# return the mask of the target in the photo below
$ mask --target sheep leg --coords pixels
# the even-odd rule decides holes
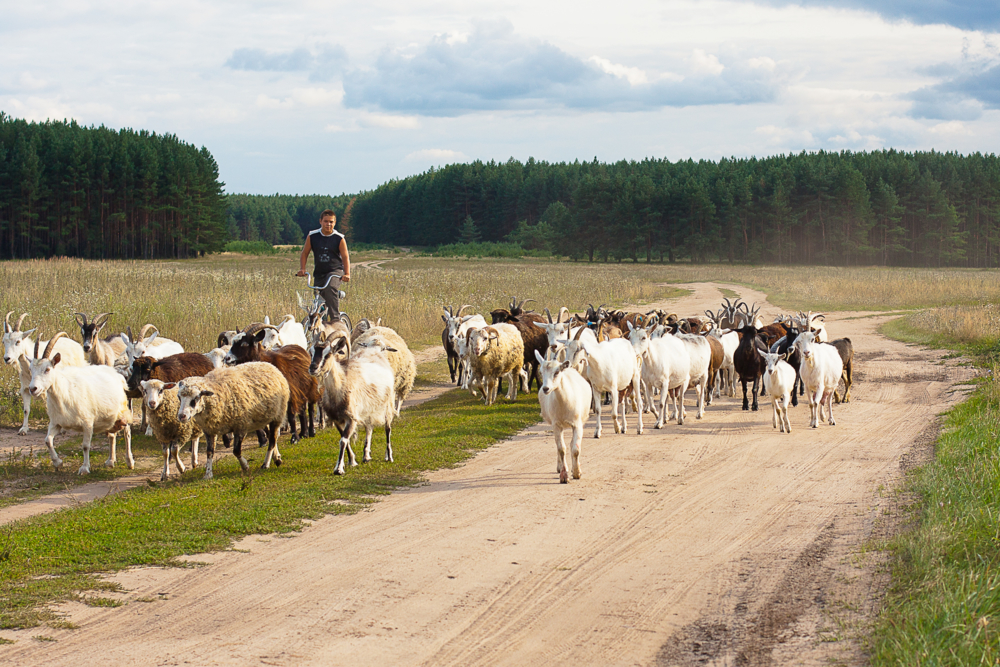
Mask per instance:
[[[29,431],[29,420],[32,398],[26,387],[21,390],[23,410],[23,422],[21,427],[16,434],[20,435],[26,435]]]
[[[141,402],[141,409],[142,417],[140,427],[141,430],[144,430],[145,435],[151,438],[154,434],[152,428],[148,421],[146,413],[147,409],[146,403],[143,399]]]
[[[247,461],[242,455],[242,445],[244,437],[244,433],[236,433],[234,438],[233,447],[233,453],[238,461],[243,472],[246,473],[249,471],[249,466]]]
[[[310,438],[315,437],[316,432],[315,427],[315,404],[310,402],[308,405],[308,433]]]
[[[59,426],[51,422],[48,424],[48,430],[45,442],[49,452],[54,467],[57,471],[62,466],[63,462],[61,458],[58,455],[54,447],[54,436],[60,431]]]
[[[200,437],[196,437],[192,440],[191,449],[191,461],[192,459],[191,467],[193,468],[197,467],[198,463],[198,449]]]
[[[298,416],[300,425],[299,431],[300,439],[308,437],[307,419],[308,405],[303,405]]]
[[[176,446],[176,441],[161,443],[164,462],[160,481],[164,481],[168,479],[170,474],[169,464],[172,448]]]
[[[602,433],[602,425],[601,423],[602,409],[600,392],[593,388],[593,399],[595,407],[596,419],[596,427],[594,435],[594,438],[600,438]]]
[[[290,441],[293,444],[299,442],[300,438],[296,429],[296,421],[295,423],[296,416],[289,407],[287,411],[286,418],[289,425],[289,429],[291,434]]]
[[[262,429],[257,429],[256,433],[258,440],[258,447],[262,447],[268,444],[267,436],[266,432]]]
[[[179,474],[185,472],[186,468],[182,461],[180,457],[180,452],[183,446],[183,444],[179,442],[175,442],[172,447],[172,454],[176,464],[178,468]]]
[[[572,426],[571,452],[573,461],[572,474],[574,479],[580,479],[582,475],[579,459],[582,449],[582,443],[584,424],[581,418]]]
[[[385,424],[386,444],[386,462],[394,462],[392,447],[391,442],[391,432],[392,430],[390,422]]]
[[[206,434],[206,459],[204,479],[208,480],[213,478],[212,466],[215,449],[216,436],[213,434]]]
[[[280,467],[282,461],[280,453],[277,446],[278,424],[275,422],[267,425],[268,448],[261,469],[268,469],[273,455],[276,467]]]
[[[559,473],[560,483],[568,483],[568,471],[565,460],[566,456],[566,448],[563,435],[563,429],[557,426],[555,429],[555,437],[557,452],[557,472]]]
[[[83,451],[83,465],[78,470],[78,474],[89,474],[90,470],[90,452],[93,434],[93,430],[92,426],[88,426],[83,431],[82,447]]]

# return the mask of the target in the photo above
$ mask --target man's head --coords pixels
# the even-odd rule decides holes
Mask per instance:
[[[336,222],[336,217],[334,211],[327,209],[321,213],[320,220],[322,232],[328,234],[333,232]]]

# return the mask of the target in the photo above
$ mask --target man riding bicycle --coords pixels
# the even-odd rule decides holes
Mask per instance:
[[[308,233],[300,258],[300,269],[296,275],[300,277],[307,276],[306,265],[310,252],[314,252],[313,284],[318,286],[327,285],[320,293],[328,308],[327,319],[333,321],[339,318],[339,282],[350,282],[350,261],[345,236],[335,230],[336,216],[332,210],[326,209],[321,213],[320,220],[321,228]]]

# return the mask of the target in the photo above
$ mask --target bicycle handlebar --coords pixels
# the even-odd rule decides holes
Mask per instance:
[[[321,286],[314,285],[311,281],[309,276],[307,274],[307,284],[311,289],[318,290],[322,290],[327,288],[335,277],[337,277],[339,281],[340,277],[335,275],[336,274],[331,274],[328,278],[325,284]]]

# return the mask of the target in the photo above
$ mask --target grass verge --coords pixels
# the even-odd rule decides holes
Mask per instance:
[[[349,470],[342,478],[333,474],[338,449],[336,432],[327,431],[293,446],[285,446],[283,466],[245,476],[230,456],[216,464],[214,481],[203,481],[200,468],[171,481],[16,523],[0,533],[0,628],[20,628],[64,623],[49,607],[50,603],[81,598],[85,592],[116,589],[97,575],[134,566],[185,566],[177,557],[228,548],[236,540],[250,534],[285,533],[301,529],[304,520],[331,514],[353,513],[398,488],[418,483],[426,472],[458,464],[483,449],[540,420],[536,395],[521,396],[515,404],[487,407],[464,392],[455,391],[405,411],[394,429],[395,464],[381,462],[380,439],[377,435],[372,447],[376,460]],[[260,464],[264,449],[250,449],[247,459]]]
[[[915,499],[905,510],[904,518],[912,528],[889,540],[893,583],[874,627],[870,645],[873,665],[992,665],[1000,662],[1000,456],[1000,380],[997,376],[1000,347],[997,330],[988,328],[993,305],[960,308],[941,308],[914,314],[884,324],[883,332],[895,339],[959,351],[990,370],[969,399],[950,410],[935,448],[935,459],[910,474],[903,490],[906,497]]]

